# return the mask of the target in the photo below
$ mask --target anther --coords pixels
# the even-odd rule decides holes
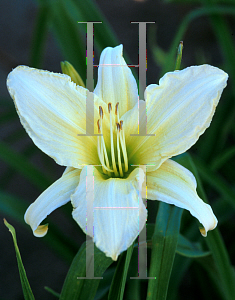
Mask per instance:
[[[112,108],[112,104],[110,103],[108,103],[108,108],[109,114],[111,112]]]
[[[115,114],[117,115],[118,114],[118,110],[119,102],[117,102],[117,104],[115,106]]]
[[[100,122],[99,118],[97,122],[98,128],[98,133],[101,133],[100,123],[99,120]]]
[[[120,133],[120,125],[121,124],[117,123],[116,122],[117,129]]]
[[[99,114],[102,119],[103,119],[103,110],[101,106],[99,106]]]
[[[116,123],[117,127],[117,151],[118,161],[118,165],[120,177],[123,177],[123,173],[121,159],[120,144],[119,146],[120,140],[120,124],[118,123]]]
[[[122,131],[123,124],[123,120],[121,120],[120,123],[120,128]]]

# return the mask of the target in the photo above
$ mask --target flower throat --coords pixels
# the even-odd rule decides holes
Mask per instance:
[[[124,173],[128,171],[128,161],[125,141],[125,137],[123,125],[123,121],[119,119],[119,109],[118,111],[119,101],[115,106],[115,119],[116,125],[113,130],[112,117],[112,107],[111,103],[108,103],[108,108],[110,127],[110,141],[111,145],[110,149],[110,155],[108,155],[103,134],[103,126],[102,125],[104,113],[102,108],[103,107],[99,106],[99,114],[100,118],[97,122],[98,128],[98,133],[102,134],[101,136],[98,136],[98,154],[100,162],[102,166],[103,173],[111,177],[123,177]],[[115,134],[116,136],[116,148],[114,142]]]

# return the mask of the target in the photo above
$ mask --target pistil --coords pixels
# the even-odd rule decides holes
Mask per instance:
[[[108,109],[110,117],[110,132],[111,148],[111,155],[113,168],[115,176],[118,177],[118,173],[117,171],[115,158],[114,147],[113,136],[112,119],[111,110],[112,112],[112,106],[110,102],[108,105]]]
[[[109,176],[111,176],[110,172],[112,172],[114,171],[110,169],[109,161],[106,148],[105,145],[103,134],[102,125],[103,114],[103,110],[101,106],[99,106],[99,112],[100,118],[97,123],[98,125],[98,133],[101,133],[101,144],[100,141],[100,136],[98,136],[98,154],[100,161],[102,165],[103,172]],[[105,165],[104,158],[106,162],[106,164]]]
[[[110,158],[109,157],[107,151],[103,134],[103,118],[104,114],[103,110],[101,106],[99,106],[99,114],[100,118],[97,122],[98,132],[102,136],[98,136],[98,156],[100,160],[102,167],[103,173],[108,175],[110,178],[112,171],[116,177],[124,177],[124,172],[128,172],[128,160],[126,148],[124,131],[123,126],[123,121],[119,119],[119,102],[115,106],[115,114],[116,128],[113,128],[112,121],[113,116],[112,115],[112,106],[109,102],[108,107],[110,127],[110,141],[111,145],[110,150]],[[114,131],[116,134],[116,152],[114,145]],[[111,158],[112,162],[112,169],[110,168],[109,159]],[[122,156],[121,154],[122,151]]]
[[[120,125],[119,123],[115,124],[117,125],[117,146],[118,162],[119,172],[121,177],[123,177],[123,173],[121,159],[121,155],[119,143],[120,139]]]
[[[125,137],[123,125],[123,121],[121,119],[120,124],[120,131],[121,131],[120,136],[120,140],[123,156],[124,158],[125,172],[129,171],[128,170],[128,159],[127,154],[125,141]]]

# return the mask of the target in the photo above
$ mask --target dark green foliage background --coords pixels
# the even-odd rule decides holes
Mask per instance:
[[[234,281],[235,245],[234,235],[235,227],[235,79],[235,6],[234,0],[166,0],[150,1],[124,0],[120,1],[64,0],[9,0],[0,2],[0,90],[0,216],[14,226],[17,236],[18,245],[30,285],[36,299],[56,299],[61,292],[61,299],[94,299],[123,299],[134,300],[149,299],[166,299],[170,300],[191,299],[235,299]],[[129,280],[137,275],[137,243],[121,255],[118,262],[112,263],[96,249],[98,274],[104,278],[97,283],[80,281],[80,289],[75,291],[76,297],[69,296],[74,287],[74,281],[66,279],[64,287],[62,288],[67,273],[70,268],[68,277],[84,273],[84,245],[85,237],[71,216],[72,205],[68,204],[54,212],[48,217],[49,231],[45,238],[38,239],[33,236],[30,228],[24,223],[23,216],[28,205],[36,199],[38,195],[62,174],[64,168],[57,166],[53,160],[49,158],[36,148],[21,126],[12,101],[7,93],[5,82],[8,73],[18,65],[23,64],[60,73],[60,61],[66,60],[72,63],[85,81],[86,75],[85,53],[86,27],[76,21],[100,21],[104,23],[95,25],[94,34],[94,46],[95,53],[94,64],[98,64],[98,58],[103,48],[120,44],[124,44],[124,56],[128,63],[138,64],[138,27],[130,21],[156,21],[147,26],[147,41],[148,59],[147,84],[156,83],[165,72],[174,70],[177,50],[180,41],[184,40],[184,47],[181,68],[206,63],[219,67],[229,74],[228,86],[224,92],[210,127],[188,153],[175,159],[194,173],[198,183],[198,192],[203,200],[210,203],[219,221],[218,228],[203,238],[199,233],[197,221],[187,212],[165,204],[148,201],[149,216],[147,225],[148,247],[148,264],[149,276],[159,276],[155,281],[139,280]],[[0,220],[0,300],[10,299],[17,300],[24,299],[20,281],[12,238],[4,224]],[[96,68],[93,76],[98,77]]]

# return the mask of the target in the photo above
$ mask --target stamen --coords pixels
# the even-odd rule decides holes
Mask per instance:
[[[113,134],[112,121],[112,117],[111,113],[112,107],[111,103],[108,103],[108,109],[110,116],[110,132],[111,148],[111,154],[113,169],[116,177],[117,175],[118,177],[118,174],[116,166],[115,156],[114,149]]]
[[[107,173],[104,167],[103,159],[103,155],[102,146],[100,142],[100,136],[98,136],[98,156],[100,160],[102,167],[102,168],[103,171],[106,175]],[[98,128],[98,132],[100,135],[101,131],[100,122],[99,122],[100,120],[97,121]]]
[[[117,102],[117,104],[115,106],[115,114],[117,117],[116,116],[117,120],[116,120],[119,124],[119,112],[118,108],[119,106],[119,102]]]
[[[128,160],[125,141],[125,136],[123,126],[123,122],[121,119],[120,124],[120,141],[122,149],[123,156],[124,158],[125,172],[129,171],[128,170]]]
[[[101,106],[99,106],[99,114],[101,119],[103,119],[103,110]]]
[[[119,123],[115,124],[117,125],[117,148],[118,160],[119,172],[121,177],[123,177],[123,174],[121,160],[121,156],[119,143],[120,139],[120,125]]]
[[[107,153],[104,141],[103,134],[101,137],[101,144],[100,141],[100,136],[98,136],[98,156],[100,160],[102,167],[103,172],[106,174],[107,174],[107,170],[110,177],[110,172],[112,172],[114,171],[110,169]],[[100,120],[97,121],[98,129],[98,133],[101,133],[102,135],[102,126],[100,124]],[[106,161],[107,166],[106,167],[104,160],[104,156]],[[101,123],[102,125],[102,122]]]
[[[115,115],[111,115],[112,109],[112,104],[108,102],[108,107],[110,127],[110,154],[112,162],[112,170],[110,167],[109,158],[107,151],[103,134],[103,127],[104,117],[104,112],[102,106],[99,106],[99,114],[100,118],[97,122],[98,130],[99,135],[98,136],[98,155],[100,162],[102,166],[103,173],[111,177],[111,173],[114,172],[115,177],[124,177],[124,172],[128,172],[128,160],[126,148],[124,129],[123,124],[123,120],[119,121],[119,102],[117,102],[115,106]],[[115,116],[116,130],[113,127],[112,122]],[[117,136],[116,141],[116,145],[114,142],[114,131]],[[116,149],[117,153],[115,153],[114,147],[118,147]],[[117,158],[117,163],[115,162]]]
[[[108,108],[109,114],[111,112],[112,108],[112,104],[110,103],[108,103]]]
[[[101,132],[100,124],[99,120],[100,122],[99,118],[97,122],[98,130],[99,135]]]

